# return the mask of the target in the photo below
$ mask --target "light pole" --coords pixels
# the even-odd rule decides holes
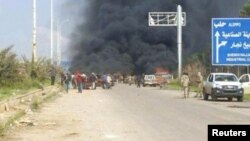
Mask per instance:
[[[178,55],[178,76],[179,80],[181,78],[182,70],[182,23],[183,25],[182,20],[182,8],[179,4],[177,7],[177,39]]]
[[[34,63],[34,61],[35,63],[37,58],[36,53],[36,0],[33,0],[33,34],[32,49],[32,66]]]
[[[53,47],[54,49],[53,44],[53,40],[54,42],[53,35],[54,37],[53,32],[53,0],[51,0],[51,49],[50,47],[51,51],[50,57],[52,66],[53,64],[53,60],[54,62],[53,55]]]
[[[67,23],[69,20],[67,19],[61,22],[62,23],[57,22],[57,65],[61,66],[59,65],[61,65],[61,42],[60,44],[61,40],[61,31],[63,24]]]

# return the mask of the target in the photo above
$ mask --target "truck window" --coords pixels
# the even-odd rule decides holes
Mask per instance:
[[[208,82],[209,80],[209,82],[213,82],[213,75],[210,75],[209,78]]]

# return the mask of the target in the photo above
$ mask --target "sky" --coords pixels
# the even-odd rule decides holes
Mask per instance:
[[[14,45],[12,51],[16,53],[20,57],[24,55],[28,58],[31,58],[32,46],[32,38],[33,18],[32,14],[33,0],[0,0],[0,17],[1,21],[0,26],[0,50],[1,50],[11,45]],[[37,57],[43,57],[50,58],[50,13],[51,12],[50,7],[50,0],[37,0]],[[64,11],[62,10],[65,5],[67,0],[54,0],[54,58],[56,58],[56,36],[59,35],[56,29],[56,22],[62,25],[61,36],[62,60],[67,60],[68,58],[67,50],[70,49],[68,45],[70,41],[70,34],[73,28],[73,20],[70,19],[71,17],[63,15]]]

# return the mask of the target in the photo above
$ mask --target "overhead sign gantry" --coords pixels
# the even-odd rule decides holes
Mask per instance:
[[[177,7],[177,12],[149,12],[148,16],[148,20],[149,26],[176,26],[177,28],[177,38],[178,56],[178,78],[180,79],[182,71],[182,26],[185,26],[186,24],[186,13],[184,12],[182,12],[182,8],[179,4]]]

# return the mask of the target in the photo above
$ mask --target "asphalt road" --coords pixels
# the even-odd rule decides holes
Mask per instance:
[[[104,90],[100,88],[96,90],[85,90],[82,94],[78,94],[75,90],[71,90],[69,94],[63,94],[57,99],[47,104],[40,110],[31,114],[26,117],[36,123],[35,126],[22,126],[16,127],[8,132],[6,136],[2,139],[6,141],[184,141],[207,141],[207,124],[250,124],[250,102],[229,102],[221,100],[220,102],[205,101],[193,98],[183,99],[181,91],[169,90],[162,90],[152,87],[141,88],[120,84],[109,90]]]

